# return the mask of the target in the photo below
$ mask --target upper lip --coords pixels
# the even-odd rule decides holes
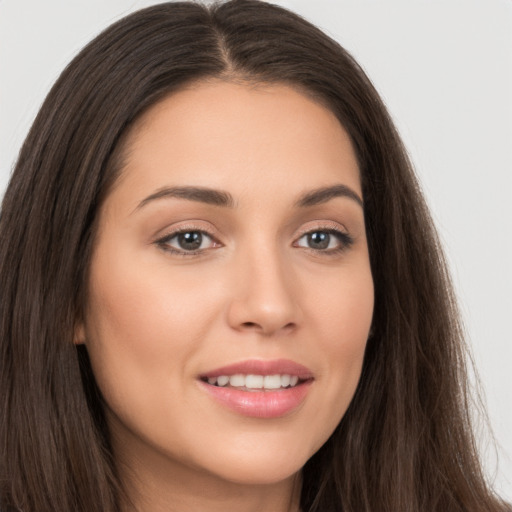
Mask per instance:
[[[208,371],[200,375],[201,378],[211,378],[221,376],[229,376],[237,374],[269,375],[290,375],[299,377],[299,379],[304,380],[312,379],[313,375],[312,371],[300,364],[290,360],[285,359],[267,360],[252,359],[234,363]]]

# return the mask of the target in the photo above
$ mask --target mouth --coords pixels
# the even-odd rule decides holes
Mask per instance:
[[[232,375],[220,375],[216,377],[201,377],[202,381],[216,387],[228,387],[250,392],[273,391],[283,389],[289,389],[301,384],[310,379],[301,379],[296,375],[282,374],[268,375],[246,374],[236,374]]]
[[[304,402],[314,380],[312,372],[305,367],[289,360],[277,360],[271,361],[251,360],[215,369],[199,376],[201,387],[217,402],[238,414],[245,416],[261,418],[275,418],[286,415],[296,409]]]

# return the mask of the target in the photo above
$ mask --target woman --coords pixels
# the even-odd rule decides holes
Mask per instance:
[[[468,416],[464,351],[456,308],[436,235],[404,150],[383,105],[367,77],[345,51],[310,24],[283,9],[255,1],[237,0],[209,7],[188,3],[162,4],[127,17],[106,30],[75,58],[50,92],[25,143],[4,200],[0,222],[2,307],[1,358],[1,505],[8,510],[43,511],[269,510],[280,511],[506,510],[486,485],[477,456]]]

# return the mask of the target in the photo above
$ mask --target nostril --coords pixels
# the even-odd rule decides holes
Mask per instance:
[[[281,330],[284,332],[289,332],[295,328],[296,324],[292,322],[290,322],[283,326],[276,329],[270,326],[266,326],[257,322],[243,322],[240,326],[244,329],[261,331],[266,334],[269,334],[277,330]]]
[[[253,322],[245,322],[241,325],[245,326],[243,327],[254,328],[259,326],[255,323]]]

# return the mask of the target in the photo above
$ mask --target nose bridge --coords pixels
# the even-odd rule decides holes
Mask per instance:
[[[251,329],[260,331],[265,334],[271,334],[283,328],[290,328],[299,322],[299,309],[294,287],[293,271],[284,251],[277,243],[264,240],[259,240],[253,240],[238,252],[233,270],[235,281],[235,287],[231,302],[229,315],[232,326],[238,329]]]

